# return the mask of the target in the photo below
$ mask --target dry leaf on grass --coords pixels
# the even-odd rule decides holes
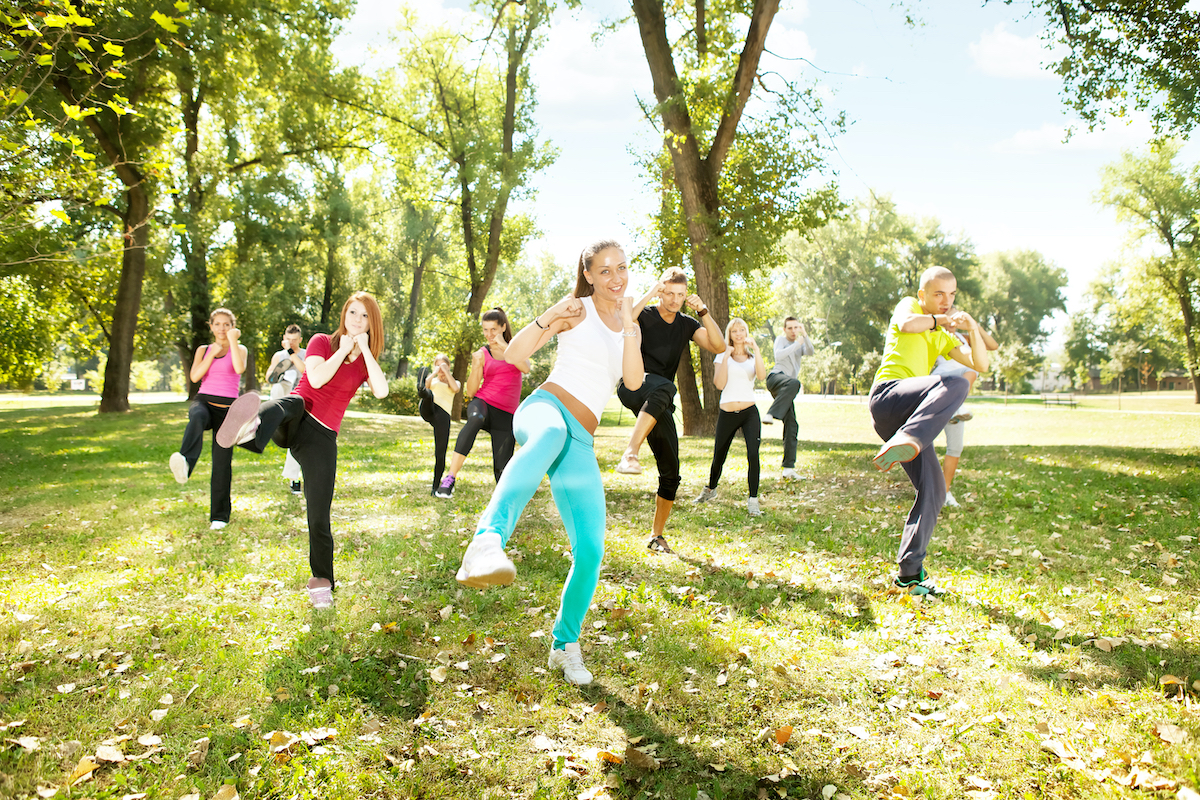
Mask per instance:
[[[150,711],[149,716],[153,722],[160,722],[168,715],[168,709],[157,709]]]
[[[1159,722],[1153,726],[1152,731],[1156,737],[1165,743],[1170,744],[1180,744],[1186,741],[1189,737],[1188,732],[1184,729],[1171,723]]]
[[[776,743],[780,745],[784,745],[790,740],[793,730],[793,726],[783,726],[776,730],[775,735]]]
[[[193,748],[187,755],[187,760],[190,766],[194,768],[198,768],[202,766],[207,757],[210,741],[210,737],[203,737],[193,742]]]
[[[33,752],[39,749],[40,745],[40,741],[39,737],[31,736],[24,736],[14,739],[6,739],[5,742],[19,746],[26,752]]]
[[[162,741],[161,737],[152,733],[149,733],[138,736],[137,743],[143,746],[150,747],[161,745]]]
[[[68,778],[67,783],[73,786],[91,777],[93,772],[100,766],[89,757],[85,755],[78,763]]]
[[[655,757],[629,745],[624,753],[626,762],[638,768],[653,771],[658,769],[660,765],[658,760]]]
[[[239,800],[239,794],[235,785],[228,784],[224,784],[213,796],[212,800]]]
[[[147,796],[147,792],[140,792],[134,793],[126,794],[121,797],[121,800],[144,800]]]
[[[440,683],[446,682],[447,670],[446,666],[442,665],[429,671],[429,677],[434,681]]]
[[[120,763],[126,760],[124,754],[119,748],[109,745],[102,745],[97,748],[95,756],[95,760],[99,762]]]
[[[36,789],[36,793],[38,797],[46,799],[51,798],[57,795],[59,787],[47,785],[39,785]]]

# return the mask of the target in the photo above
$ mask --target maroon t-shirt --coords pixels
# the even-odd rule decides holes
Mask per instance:
[[[319,421],[333,431],[338,432],[347,406],[368,376],[364,358],[361,354],[353,362],[344,360],[330,380],[319,388],[315,388],[309,383],[308,372],[303,375],[299,384],[293,392],[303,397],[306,410]],[[318,356],[328,360],[333,353],[329,336],[325,334],[316,334],[310,339],[306,352],[306,357]]]

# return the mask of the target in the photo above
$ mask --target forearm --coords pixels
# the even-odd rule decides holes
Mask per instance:
[[[303,375],[306,370],[306,366],[304,360],[300,357],[299,353],[292,353],[289,358],[294,368],[297,369],[299,375]]]
[[[473,362],[465,386],[464,394],[467,396],[474,396],[480,388],[482,381],[482,370],[477,362]]]
[[[756,349],[755,354],[755,368],[756,378],[759,380],[765,380],[766,372],[765,363],[760,353]]]
[[[320,363],[306,363],[308,367],[307,372],[309,383],[313,388],[319,388],[328,382],[336,373],[349,353],[339,348],[336,352],[332,353],[328,359],[323,359],[317,356],[311,357],[311,361]]]
[[[232,361],[232,365],[235,372],[240,375],[244,373],[246,365],[247,354],[246,349],[243,345],[239,344],[230,348],[230,356]]]
[[[373,355],[370,350],[364,350],[360,356],[364,358],[368,374],[367,381],[375,397],[381,399],[387,397],[389,393],[389,385],[386,377],[383,372],[381,367]]]
[[[210,354],[212,349],[210,347],[202,357],[195,361],[189,371],[189,377],[192,383],[199,383],[205,376],[212,363],[213,359]]]
[[[973,368],[981,374],[987,373],[988,369],[989,358],[986,344],[984,340],[981,328],[977,324],[970,330],[969,340],[971,345],[971,349]]]
[[[719,390],[723,390],[728,380],[728,363],[730,359],[728,356],[714,364],[714,371],[713,382],[715,387]]]
[[[639,389],[644,379],[644,364],[641,352],[641,331],[637,326],[633,326],[635,334],[631,336],[626,334],[623,338],[622,379],[625,387],[633,392]]]

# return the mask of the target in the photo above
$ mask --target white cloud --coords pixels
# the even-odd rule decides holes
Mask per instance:
[[[979,40],[968,45],[968,51],[978,69],[988,76],[1017,79],[1051,79],[1057,77],[1042,65],[1053,59],[1053,53],[1045,50],[1038,35],[1023,37],[1007,31],[1007,23],[1002,22],[989,32],[983,33]]]
[[[1037,129],[1020,130],[1008,138],[994,144],[992,148],[995,152],[1015,154],[1027,154],[1061,152],[1069,149],[1076,151],[1109,151],[1115,153],[1125,150],[1143,147],[1153,136],[1152,127],[1143,113],[1133,117],[1128,125],[1116,120],[1110,121],[1107,127],[1090,132],[1080,126],[1069,141],[1064,142],[1067,126],[1046,123]]]

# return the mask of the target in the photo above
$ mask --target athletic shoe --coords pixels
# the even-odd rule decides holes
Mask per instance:
[[[651,538],[647,545],[647,549],[656,552],[666,554],[674,554],[673,550],[664,536],[660,534]]]
[[[456,577],[458,582],[469,587],[483,589],[493,585],[506,585],[512,583],[516,574],[516,567],[504,552],[499,534],[485,533],[474,537],[466,551]]]
[[[762,516],[762,512],[760,508],[758,497],[748,497],[747,502],[747,506],[750,516]]]
[[[794,468],[783,468],[781,472],[781,479],[786,480],[800,480],[804,478],[798,474]]]
[[[580,646],[577,642],[565,644],[565,649],[551,649],[547,665],[551,669],[562,669],[566,682],[573,685],[584,686],[592,683],[593,677],[583,663]]]
[[[260,398],[256,392],[248,392],[235,399],[227,411],[225,420],[218,431],[216,439],[218,445],[225,448],[230,448],[245,441],[244,437],[250,426],[257,424]]]
[[[623,455],[615,469],[616,472],[622,474],[641,474],[643,470],[636,456]]]
[[[964,407],[959,408],[955,415],[949,420],[954,423],[970,421],[973,417],[973,413]]]
[[[434,492],[434,496],[438,498],[447,499],[452,497],[456,480],[454,476],[446,474],[443,478],[438,488]]]
[[[956,508],[960,506],[960,504],[949,490],[947,490],[944,506],[949,507]]]
[[[224,529],[228,523],[224,521],[217,520],[213,520],[210,524],[210,529],[215,531]]]
[[[919,596],[931,595],[936,596],[944,594],[945,590],[937,586],[933,579],[922,569],[917,577],[902,580],[898,575],[894,580],[894,586],[907,590],[908,594]]]
[[[307,589],[310,602],[314,610],[326,610],[332,608],[333,602],[332,589],[328,586],[323,586],[319,587],[310,587]]]
[[[302,495],[302,486],[300,481],[296,480],[291,482],[290,486],[290,490],[293,495]]]
[[[909,434],[899,430],[885,443],[874,457],[873,462],[878,470],[887,472],[895,463],[906,463],[915,459],[921,451],[921,444],[919,440]]]
[[[717,490],[714,488],[704,487],[699,495],[693,501],[694,504],[700,504],[708,501],[715,497]]]
[[[776,421],[774,417],[769,413],[764,413],[761,418],[762,424],[768,425],[772,424]]]
[[[426,388],[426,382],[431,370],[427,367],[422,367],[418,369],[416,376],[416,388],[417,394],[420,399],[424,399],[428,397],[432,397],[431,391]]]
[[[169,467],[176,481],[180,484],[184,484],[188,481],[189,475],[188,465],[185,458],[182,453],[176,452],[169,457]]]

